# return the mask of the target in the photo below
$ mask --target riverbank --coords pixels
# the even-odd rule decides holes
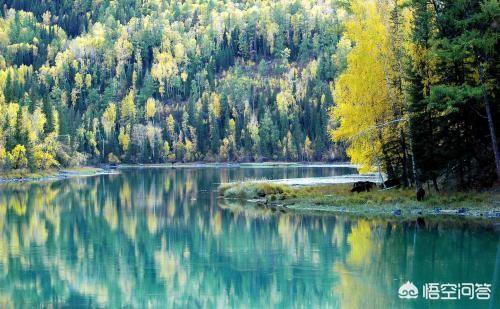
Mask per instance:
[[[5,183],[31,182],[59,180],[64,179],[76,177],[84,177],[95,176],[105,174],[116,173],[116,171],[95,167],[74,167],[76,168],[59,169],[31,172],[27,170],[19,170],[7,172],[0,173],[0,184]]]
[[[381,190],[375,189],[370,192],[350,193],[351,184],[340,184],[293,186],[277,182],[266,182],[262,181],[256,182],[249,181],[236,183],[223,184],[219,185],[219,196],[228,199],[236,199],[254,202],[262,207],[283,211],[306,212],[323,212],[374,215],[414,217],[447,215],[454,216],[496,219],[500,219],[500,192],[492,190],[483,192],[436,192],[428,193],[422,202],[416,201],[414,189],[399,189]]]

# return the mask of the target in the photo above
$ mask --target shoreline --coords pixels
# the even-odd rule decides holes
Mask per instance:
[[[32,172],[22,171],[16,171],[6,174],[0,174],[0,184],[19,183],[33,182],[54,181],[72,178],[83,177],[89,177],[101,175],[114,174],[119,173],[115,170],[106,169],[97,167],[85,166],[84,167],[68,168],[57,170],[52,170]]]
[[[449,217],[471,219],[477,219],[500,220],[500,208],[492,208],[491,210],[487,210],[446,208],[435,208],[429,209],[424,207],[407,209],[405,206],[401,207],[392,207],[388,206],[385,208],[367,207],[359,206],[363,209],[356,209],[347,207],[328,205],[322,205],[316,206],[298,203],[289,205],[276,203],[272,203],[265,205],[268,207],[283,207],[284,209],[293,211],[297,213],[307,213],[316,212],[336,214],[346,214],[372,216],[397,217],[408,219],[414,219],[432,217]]]
[[[315,184],[304,186],[292,186],[270,182],[239,182],[241,183],[221,184],[219,188],[219,197],[227,202],[252,203],[264,209],[268,209],[274,212],[345,214],[373,216],[394,217],[409,219],[416,219],[426,217],[450,217],[472,219],[485,219],[500,222],[500,192],[491,190],[483,192],[444,192],[428,194],[425,200],[421,202],[416,201],[413,189],[372,190],[371,192],[351,193],[349,184],[334,184],[322,185]]]
[[[177,163],[172,164],[168,163],[148,164],[122,164],[118,165],[118,169],[138,168],[136,169],[145,168],[185,168],[208,167],[218,168],[221,167],[228,167],[251,168],[257,167],[261,168],[272,167],[306,167],[311,168],[318,167],[327,167],[350,168],[356,169],[359,167],[348,162],[284,162],[278,161],[276,162],[199,162]]]

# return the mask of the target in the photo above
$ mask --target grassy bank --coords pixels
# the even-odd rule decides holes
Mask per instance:
[[[219,191],[220,196],[231,199],[257,200],[263,207],[275,207],[298,211],[324,211],[369,214],[385,214],[398,216],[443,215],[454,215],[496,218],[500,217],[500,195],[498,191],[476,192],[438,192],[428,193],[423,201],[418,202],[415,197],[415,192],[411,189],[401,189],[381,190],[375,189],[370,192],[350,193],[351,184],[341,184],[318,186],[295,187],[278,184],[258,182],[241,182],[243,183],[220,184]]]
[[[74,167],[76,168],[59,169],[55,169],[39,171],[32,172],[28,170],[19,170],[4,172],[0,172],[0,183],[33,181],[50,180],[65,179],[63,178],[75,177],[90,176],[102,174],[107,173],[105,169],[93,167]]]

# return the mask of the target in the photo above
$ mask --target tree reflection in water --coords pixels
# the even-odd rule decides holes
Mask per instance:
[[[276,169],[206,169],[140,169],[124,170],[121,174],[34,184],[12,184],[0,186],[0,307],[11,305],[20,306],[46,305],[159,306],[281,306],[346,307],[353,308],[402,306],[396,294],[398,287],[407,280],[422,284],[428,282],[492,282],[499,238],[496,232],[471,223],[436,220],[428,221],[424,228],[418,228],[415,223],[376,218],[358,218],[345,216],[303,215],[276,212],[241,202],[219,200],[215,191],[219,182],[250,177],[303,177],[324,176],[324,170]],[[472,305],[465,301],[459,304]]]

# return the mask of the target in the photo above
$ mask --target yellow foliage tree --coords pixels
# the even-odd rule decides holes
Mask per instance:
[[[35,167],[38,169],[48,169],[52,167],[56,167],[60,165],[59,164],[52,154],[43,150],[42,147],[35,147],[34,152]]]
[[[387,4],[371,1],[353,0],[351,4],[352,16],[345,24],[346,28],[344,44],[350,40],[354,45],[347,55],[347,68],[338,78],[333,88],[336,105],[331,111],[331,117],[336,121],[338,126],[330,132],[333,139],[347,141],[349,145],[347,152],[353,163],[361,165],[361,171],[368,171],[379,162],[382,142],[387,130],[382,125],[394,119],[393,107],[390,96],[392,92],[388,82],[391,78],[391,69],[390,65],[394,58],[393,52],[390,47],[389,29],[385,23],[387,9],[382,6]]]
[[[19,169],[26,168],[28,163],[28,161],[26,155],[26,150],[25,146],[21,145],[16,145],[12,150],[9,155],[9,158],[13,168],[15,169]]]
[[[125,97],[122,102],[121,109],[121,120],[124,122],[128,123],[132,122],[135,118],[136,114],[136,107],[134,102],[134,98],[135,94],[133,90],[131,90]]]
[[[170,146],[168,142],[169,141],[165,141],[163,146],[164,156],[165,158],[169,158],[168,157],[170,153]]]
[[[276,98],[277,107],[279,112],[283,115],[287,115],[290,105],[294,104],[295,100],[293,96],[290,91],[286,90],[279,93],[278,94]]]
[[[165,92],[165,82],[167,82],[172,78],[178,74],[178,67],[175,59],[170,52],[162,52],[155,55],[155,61],[152,67],[151,72],[153,78],[159,81],[160,86],[159,91],[162,96]]]
[[[0,168],[4,166],[6,162],[5,161],[7,157],[7,153],[3,145],[0,144]]]
[[[104,112],[102,117],[101,119],[101,123],[104,129],[105,134],[108,138],[110,136],[115,124],[116,120],[116,106],[114,103],[110,103]]]
[[[148,98],[145,108],[146,116],[148,118],[152,118],[155,116],[156,112],[156,102],[154,98]]]
[[[211,112],[216,119],[220,117],[221,113],[221,109],[220,98],[218,94],[216,93],[212,93],[210,97],[210,99],[209,108]]]
[[[129,131],[130,131],[129,127],[127,125],[127,128],[123,128],[123,127],[120,128],[120,132],[118,137],[119,143],[121,146],[124,152],[127,152],[129,148],[130,142],[130,135]]]
[[[170,138],[173,140],[174,138],[174,136],[175,122],[173,117],[171,113],[167,118],[166,122],[167,130],[168,133]]]

